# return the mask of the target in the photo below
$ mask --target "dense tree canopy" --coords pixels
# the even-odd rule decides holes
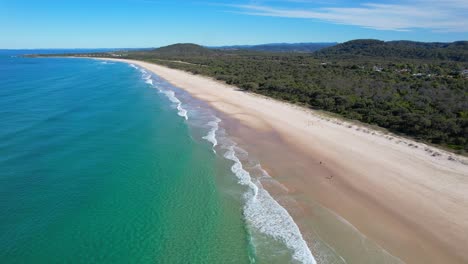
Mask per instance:
[[[344,57],[351,57],[362,56],[366,57],[393,58],[415,59],[422,60],[447,60],[464,62],[468,62],[468,41],[459,41],[451,43],[430,43],[406,41],[392,41],[386,42],[378,40],[353,40],[331,47],[320,50],[315,54],[319,57],[341,59]]]

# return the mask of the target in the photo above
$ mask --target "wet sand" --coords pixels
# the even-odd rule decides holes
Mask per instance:
[[[263,183],[272,194],[289,212],[298,224],[311,249],[320,262],[321,256],[316,256],[327,244],[335,250],[334,255],[342,256],[348,263],[396,263],[400,259],[407,263],[468,263],[468,257],[468,170],[467,159],[424,144],[392,135],[360,125],[333,118],[318,112],[241,91],[235,87],[229,86],[208,78],[145,62],[124,60],[130,63],[146,68],[197,98],[207,102],[214,108],[225,115],[227,131],[250,153],[257,157],[267,172],[282,185]]]

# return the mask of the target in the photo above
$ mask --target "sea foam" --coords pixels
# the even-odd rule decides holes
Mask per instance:
[[[182,103],[176,96],[173,90],[162,89],[159,87],[157,87],[160,92],[166,95],[166,96],[171,102],[176,104],[176,108],[178,111],[178,115],[182,117],[186,120],[188,120],[188,111],[182,107]],[[145,69],[139,67],[133,64],[128,64],[133,68],[139,70],[142,74],[142,78],[144,79],[146,83],[154,87],[154,82],[152,78],[152,75],[148,73]]]
[[[218,118],[216,116],[214,120],[207,123],[208,126],[211,127],[206,136],[205,136],[202,138],[206,140],[211,143],[212,143],[213,151],[215,154],[216,152],[215,147],[217,146],[218,142],[217,143],[216,132],[218,131],[219,127],[218,123],[222,120]]]
[[[174,91],[170,90],[162,90],[162,93],[166,95],[169,99],[172,102],[176,104],[176,107],[178,111],[178,115],[185,118],[187,121],[188,119],[187,110],[182,107],[182,103],[181,102],[175,95]]]
[[[145,75],[144,78],[146,83],[152,85],[153,85],[153,79],[152,81],[151,75],[147,74],[149,75]]]
[[[111,64],[115,64],[108,61],[101,61],[100,64],[106,64],[104,65]]]
[[[297,261],[308,264],[317,264],[297,225],[287,211],[277,202],[276,202],[266,190],[262,188],[260,183],[254,183],[251,176],[243,167],[242,163],[236,155],[236,147],[235,142],[223,147],[227,150],[223,157],[234,162],[231,169],[238,179],[239,184],[246,186],[251,190],[245,194],[246,203],[244,207],[244,215],[248,223],[254,228],[262,233],[274,238],[275,239],[283,242],[289,249],[293,251],[293,258]]]
[[[244,217],[249,225],[260,232],[275,239],[283,242],[293,253],[292,257],[298,262],[308,264],[316,264],[316,261],[302,236],[298,227],[290,215],[279,203],[275,201],[267,191],[262,187],[260,182],[253,182],[249,172],[244,169],[242,163],[235,153],[246,152],[238,147],[231,140],[223,138],[222,148],[226,150],[224,154],[225,158],[234,162],[231,168],[231,170],[238,179],[238,183],[249,188],[249,192],[245,193]],[[181,101],[176,96],[174,91],[162,87],[161,85],[157,85],[157,89],[167,97],[171,102],[175,104],[178,111],[178,115],[188,120],[187,110],[183,109]],[[217,132],[218,132],[221,119],[215,117],[215,119],[206,123],[210,128],[207,135],[202,138],[213,144],[213,150],[216,154],[215,148],[218,144]],[[140,71],[145,82],[155,87],[152,77],[147,71],[136,66],[130,63],[130,66]]]

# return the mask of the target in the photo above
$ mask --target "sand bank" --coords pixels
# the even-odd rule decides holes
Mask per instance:
[[[254,152],[271,175],[288,189],[277,197],[290,197],[295,206],[288,209],[299,225],[306,238],[313,233],[309,228],[317,213],[314,209],[315,203],[319,203],[343,218],[343,222],[348,222],[364,236],[375,242],[391,254],[408,263],[468,263],[468,164],[466,159],[430,146],[355,124],[328,117],[318,112],[241,91],[235,87],[226,85],[212,79],[157,65],[139,61],[119,60],[134,64],[151,71],[197,98],[207,102],[214,108],[230,118],[239,121],[240,125],[231,125],[228,132],[245,144],[249,152]],[[349,255],[348,263],[357,263],[352,252],[345,253],[347,245],[338,246],[343,255]]]

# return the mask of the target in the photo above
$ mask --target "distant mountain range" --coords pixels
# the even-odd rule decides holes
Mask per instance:
[[[288,43],[256,45],[252,46],[248,45],[227,46],[219,47],[206,47],[189,43],[183,43],[175,44],[151,50],[147,50],[144,52],[166,57],[216,56],[244,50],[255,51],[278,52],[303,53],[309,53],[315,57],[327,59],[352,59],[364,57],[378,59],[407,59],[430,60],[440,60],[464,62],[468,62],[468,41],[460,41],[448,43],[433,43],[406,41],[384,41],[368,39],[359,39],[338,44],[336,43],[308,43],[286,44]]]
[[[238,45],[228,46],[208,47],[213,49],[228,50],[252,50],[256,51],[279,52],[313,52],[324,48],[333,46],[339,44],[336,42],[326,42],[322,43],[275,43],[255,45]]]
[[[78,49],[70,50],[44,50],[28,51],[31,53],[39,53],[43,55],[50,53],[75,54],[91,52],[104,53],[112,52],[142,56],[153,56],[161,58],[208,57],[230,55],[245,51],[253,52],[288,53],[304,53],[322,60],[354,60],[363,58],[375,60],[416,60],[439,61],[452,61],[468,63],[468,41],[458,41],[449,43],[402,41],[385,41],[370,39],[360,39],[339,43],[279,43],[256,45],[238,45],[232,46],[210,47],[203,46],[191,43],[179,43],[158,48],[134,49],[121,49],[117,51],[113,49],[82,50]]]

